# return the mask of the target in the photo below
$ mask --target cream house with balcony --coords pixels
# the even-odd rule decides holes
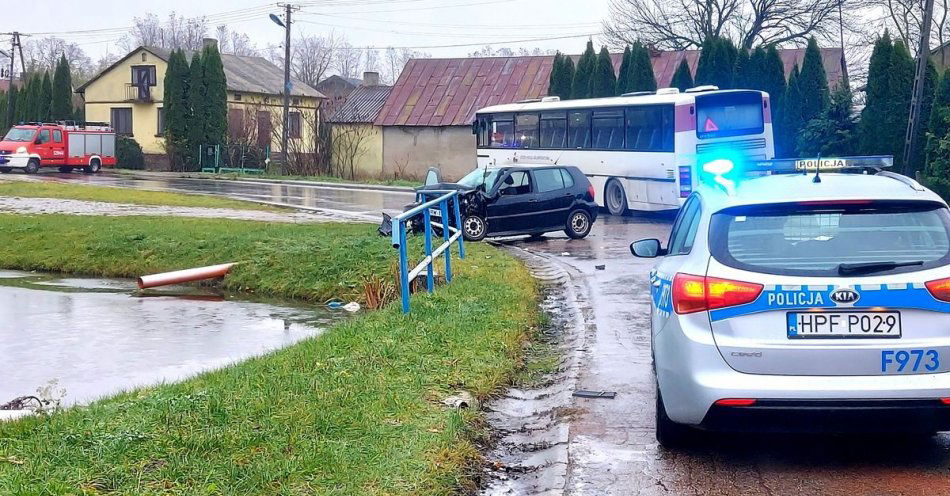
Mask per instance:
[[[164,79],[171,50],[162,48],[142,46],[134,50],[77,89],[85,100],[85,117],[87,121],[109,122],[118,134],[132,137],[141,145],[150,168],[167,168],[164,141],[164,114],[163,105]],[[228,124],[229,141],[270,147],[271,153],[280,153],[280,130],[283,114],[283,69],[261,57],[221,55],[227,82]],[[308,149],[307,143],[316,142],[315,129],[324,95],[299,80],[292,79],[289,134],[291,151]],[[190,61],[193,52],[185,51],[186,58]]]

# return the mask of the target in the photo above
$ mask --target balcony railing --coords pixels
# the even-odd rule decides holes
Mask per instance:
[[[131,83],[126,83],[126,101],[149,103],[153,101],[150,86],[137,86]]]

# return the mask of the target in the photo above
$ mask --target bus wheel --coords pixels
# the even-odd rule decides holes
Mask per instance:
[[[68,173],[72,172],[72,167],[71,167],[62,166],[58,168],[59,172],[64,173]]]
[[[605,204],[610,214],[621,216],[625,214],[628,208],[626,195],[623,187],[619,180],[615,179],[608,180],[605,190]]]
[[[85,173],[96,173],[100,171],[101,165],[99,159],[92,159],[89,166],[84,167],[83,169]]]
[[[30,158],[24,170],[28,174],[34,174],[38,172],[40,167],[40,163],[38,159],[34,158]]]

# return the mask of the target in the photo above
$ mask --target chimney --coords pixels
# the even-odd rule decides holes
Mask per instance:
[[[202,48],[211,47],[218,48],[218,40],[214,38],[203,38],[202,41]]]
[[[378,86],[379,84],[379,73],[372,71],[368,71],[363,73],[363,81],[362,85],[367,87]]]

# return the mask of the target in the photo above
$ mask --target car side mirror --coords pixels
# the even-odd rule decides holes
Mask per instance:
[[[634,256],[642,258],[654,258],[660,256],[666,255],[666,250],[663,249],[659,240],[654,238],[639,240],[630,244],[630,251]]]

